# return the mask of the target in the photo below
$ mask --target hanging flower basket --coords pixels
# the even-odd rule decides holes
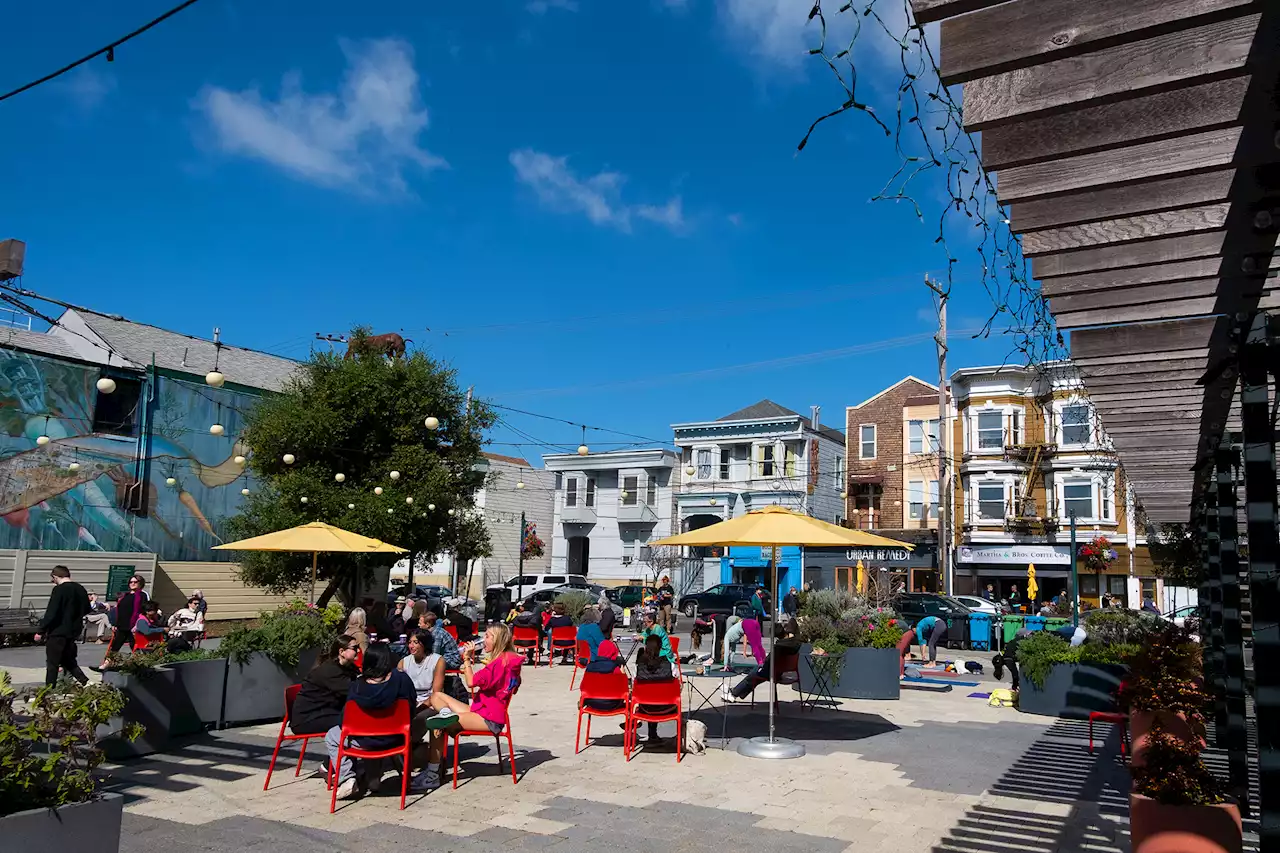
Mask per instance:
[[[526,523],[521,545],[522,554],[527,559],[535,559],[543,556],[545,552],[545,544],[536,533],[536,524],[532,522]]]
[[[1100,573],[1106,571],[1112,563],[1118,559],[1118,553],[1112,546],[1109,539],[1104,536],[1099,536],[1080,546],[1078,550],[1079,556],[1087,570]]]

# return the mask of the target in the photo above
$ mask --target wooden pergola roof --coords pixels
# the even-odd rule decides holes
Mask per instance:
[[[1222,433],[1239,429],[1238,383],[1234,369],[1220,370],[1236,358],[1238,324],[1259,308],[1280,308],[1275,246],[1280,217],[1280,113],[1276,98],[1280,55],[1280,3],[1227,0],[912,0],[918,23],[941,22],[940,67],[943,84],[963,83],[964,125],[981,133],[982,161],[996,176],[997,190],[1060,328],[1070,331],[1070,348],[1106,431],[1114,442],[1140,503],[1152,521],[1187,521],[1197,485],[1197,463]]]

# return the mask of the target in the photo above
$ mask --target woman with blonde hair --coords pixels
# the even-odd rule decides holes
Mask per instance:
[[[370,641],[366,629],[367,616],[365,610],[359,606],[349,611],[347,622],[343,633],[350,636],[358,642],[362,652],[367,650]]]
[[[489,626],[483,637],[483,648],[488,660],[477,672],[473,665],[478,646],[474,641],[463,645],[463,661],[460,674],[466,689],[475,691],[473,700],[469,705],[448,695],[443,691],[432,691],[429,704],[439,713],[426,723],[434,731],[426,768],[413,781],[413,790],[419,792],[433,790],[440,785],[440,763],[443,757],[443,738],[440,732],[467,731],[491,731],[495,736],[502,733],[507,721],[507,706],[521,683],[521,668],[525,657],[515,650],[511,630],[507,625],[498,623]]]

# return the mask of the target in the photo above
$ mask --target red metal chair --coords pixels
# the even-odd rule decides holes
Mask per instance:
[[[673,665],[673,670],[678,681],[683,681],[683,675],[679,658],[679,638],[674,636],[669,636],[668,639],[675,662]]]
[[[509,710],[510,703],[518,690],[518,686],[508,697],[504,707],[504,725],[502,734],[495,734],[487,728],[482,731],[478,730],[460,730],[453,734],[453,788],[457,789],[459,769],[459,738],[464,737],[493,737],[496,742],[500,773],[502,760],[501,747],[501,739],[505,735],[508,745],[513,784],[518,784],[518,780],[511,729]]]
[[[1127,713],[1115,712],[1091,711],[1088,718],[1089,728],[1089,753],[1093,754],[1094,748],[1093,726],[1096,719],[1100,723],[1116,725],[1121,728],[1121,755],[1125,757],[1129,717]]]
[[[534,655],[534,664],[535,668],[540,662],[541,644],[539,632],[536,628],[524,626],[513,626],[512,631],[514,649],[524,652],[532,648]]]
[[[571,625],[552,628],[550,633],[549,650],[549,661],[553,663],[557,653],[574,652],[576,645],[576,628]]]
[[[411,751],[413,745],[410,738],[411,708],[408,700],[400,699],[390,708],[369,712],[350,700],[344,706],[342,727],[336,760],[331,762],[330,775],[332,780],[331,815],[336,809],[337,790],[339,786],[337,777],[344,757],[355,757],[367,759],[377,759],[403,755],[402,786],[400,809],[404,810],[411,769]],[[403,742],[399,745],[388,749],[372,750],[347,745],[348,738],[399,736]]]
[[[284,715],[274,751],[271,758],[263,791],[268,789],[275,764],[283,742],[301,740],[302,744],[297,767],[295,771],[295,777],[299,776],[304,761],[306,749],[310,739],[317,738],[321,739],[325,738],[325,732],[301,735],[288,733],[288,724],[292,713],[292,709],[297,696],[300,691],[301,685],[297,684],[286,688],[284,692]]]
[[[570,690],[574,689],[578,670],[585,670],[586,665],[590,662],[590,645],[584,640],[580,640],[576,642],[576,652],[574,658],[574,670],[571,679]]]
[[[635,744],[636,722],[659,722],[674,721],[677,727],[676,740],[677,762],[682,760],[682,712],[681,708],[682,692],[682,683],[674,677],[671,681],[653,682],[635,682],[632,686],[628,709],[624,741],[624,753],[628,762]],[[662,714],[652,714],[639,710],[641,706],[674,706],[674,711]]]
[[[357,649],[355,658],[354,659],[354,664],[357,670],[361,670],[363,661],[364,651],[363,649]]]
[[[148,636],[134,630],[133,635],[134,640],[133,651],[141,651],[146,649],[153,644],[152,643]]]
[[[583,716],[587,719],[586,735],[589,747],[591,716],[629,716],[627,703],[630,690],[630,682],[625,670],[619,669],[611,673],[586,672],[581,686],[578,707],[577,733],[575,737],[575,755],[581,751],[579,745],[582,732]],[[599,710],[585,706],[586,700],[600,700],[620,702],[621,706],[613,710]]]
[[[451,624],[447,624],[443,626],[446,633],[447,633],[454,638],[455,642],[458,638],[458,632],[457,627]]]

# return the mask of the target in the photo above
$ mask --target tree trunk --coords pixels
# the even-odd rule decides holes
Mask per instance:
[[[326,607],[332,597],[336,592],[341,579],[340,577],[335,577],[328,580],[325,588],[316,601],[316,607],[321,608]]]

